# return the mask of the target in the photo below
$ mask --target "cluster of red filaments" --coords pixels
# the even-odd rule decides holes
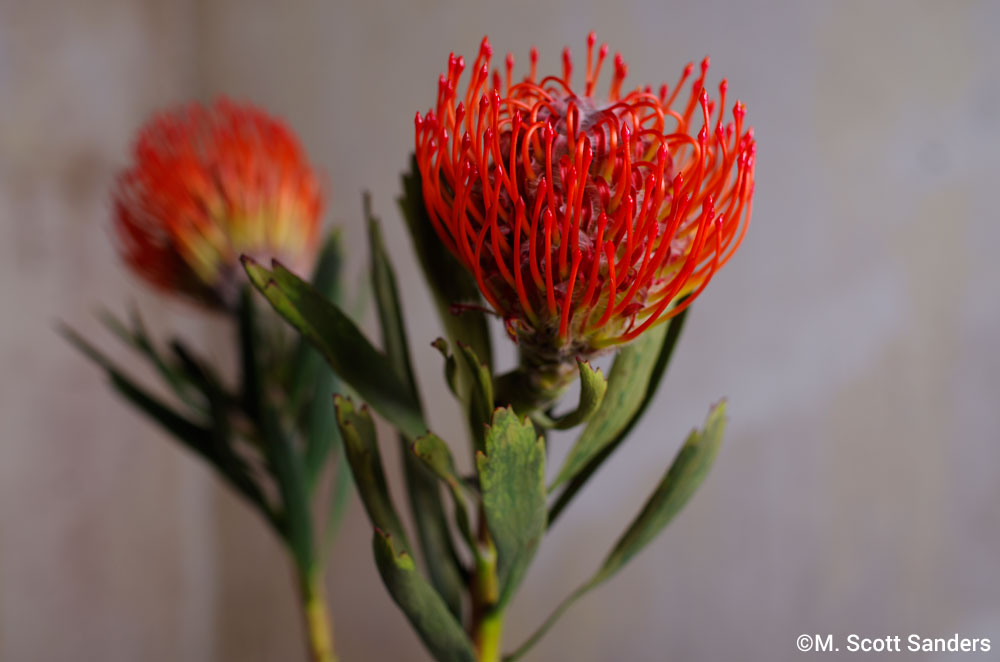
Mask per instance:
[[[561,355],[590,352],[634,339],[651,326],[685,309],[736,250],[751,218],[755,145],[752,128],[744,129],[745,106],[737,101],[728,124],[723,119],[728,83],[720,82],[718,103],[710,99],[704,85],[710,62],[706,57],[683,105],[674,106],[695,68],[689,64],[673,88],[622,90],[628,69],[620,54],[614,55],[614,71],[607,99],[595,97],[596,82],[609,51],[605,43],[595,52],[595,34],[589,34],[583,96],[571,88],[572,59],[568,48],[563,53],[563,75],[537,79],[537,49],[531,49],[530,74],[520,82],[513,81],[514,56],[506,56],[504,80],[496,69],[490,78],[491,46],[484,38],[463,98],[458,93],[458,81],[465,67],[464,59],[450,54],[447,73],[440,77],[436,109],[416,118],[416,153],[427,211],[441,241],[475,276],[485,300],[504,318],[511,336],[533,346],[546,346]],[[694,120],[700,119],[701,129],[692,135]]]
[[[132,166],[121,174],[114,194],[115,226],[123,258],[133,271],[157,287],[214,306],[229,307],[235,304],[243,277],[238,261],[243,252],[262,259],[277,257],[299,268],[308,268],[316,251],[322,202],[320,186],[294,134],[280,121],[251,106],[234,104],[223,99],[209,107],[193,104],[158,115],[143,127],[135,144]]]

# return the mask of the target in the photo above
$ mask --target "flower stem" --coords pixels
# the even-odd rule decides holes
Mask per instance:
[[[485,515],[481,510],[480,519],[479,543],[475,552],[475,571],[472,577],[471,593],[472,601],[472,621],[471,628],[473,641],[477,652],[477,662],[501,662],[501,643],[504,615],[503,610],[496,607],[499,597],[499,580],[497,570],[497,555],[495,546],[485,525]]]
[[[332,623],[327,604],[322,571],[300,571],[302,604],[307,636],[307,641],[313,662],[337,662],[338,658],[334,652]]]

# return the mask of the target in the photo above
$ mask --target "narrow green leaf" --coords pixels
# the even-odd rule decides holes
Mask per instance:
[[[213,429],[191,421],[160,401],[130,378],[102,353],[69,327],[61,325],[57,330],[75,347],[106,371],[116,391],[190,450],[209,462],[230,485],[257,507],[269,522],[275,522],[273,510],[245,465],[233,462],[231,458],[220,455]]]
[[[558,429],[568,429],[587,421],[591,418],[601,405],[607,389],[608,383],[599,369],[593,369],[588,361],[578,360],[581,390],[579,403],[576,410],[554,421],[554,427]]]
[[[578,471],[562,491],[550,509],[548,522],[550,528],[573,498],[603,463],[628,436],[649,406],[664,375],[682,331],[690,307],[670,320],[665,337],[649,379],[649,383],[641,404],[625,427],[612,442],[605,445],[602,450],[592,457],[582,469]]]
[[[481,451],[483,447],[483,439],[484,427],[490,423],[494,408],[493,380],[488,365],[479,359],[472,347],[462,342],[458,342],[456,355],[459,363],[463,365],[466,373],[472,377],[468,413],[470,429],[473,433],[476,451]]]
[[[376,529],[373,540],[373,550],[377,566],[384,583],[393,599],[403,612],[435,660],[439,662],[475,662],[475,654],[472,644],[459,622],[437,592],[417,571],[412,557],[404,550],[397,551],[392,535]]]
[[[665,324],[645,332],[637,341],[620,350],[612,366],[608,380],[607,392],[599,408],[589,421],[583,432],[568,454],[554,482],[548,487],[551,491],[574,476],[624,429],[641,406],[666,332]]]
[[[462,341],[471,347],[473,351],[488,367],[492,365],[492,352],[488,326],[485,314],[475,309],[482,301],[475,279],[448,251],[437,235],[428,216],[422,193],[421,181],[415,158],[411,158],[410,172],[403,175],[403,194],[398,201],[408,227],[415,251],[434,297],[440,317],[449,337],[453,342]],[[466,304],[472,306],[457,314],[452,308],[457,304]]]
[[[456,523],[460,532],[473,551],[476,547],[468,515],[467,504],[461,481],[448,446],[442,439],[432,433],[428,434],[417,439],[413,446],[412,450],[425,464],[432,472],[446,484],[452,497]]]
[[[307,571],[312,569],[314,556],[310,504],[301,457],[281,426],[279,416],[272,406],[265,402],[260,413],[261,434],[265,457],[277,484],[282,504],[282,525],[285,539],[300,569]]]
[[[337,419],[344,442],[344,446],[358,492],[373,525],[389,534],[409,553],[410,547],[405,532],[390,497],[377,442],[375,426],[366,407],[356,408],[350,399],[337,395],[334,399]]]
[[[598,573],[599,581],[603,581],[614,574],[659,534],[662,530],[688,502],[705,477],[715,458],[725,429],[725,400],[711,409],[703,429],[692,431],[666,474],[638,516],[618,542]]]
[[[414,438],[400,435],[401,449],[409,503],[424,561],[432,582],[456,616],[461,614],[461,598],[465,584],[444,511],[438,482],[431,472],[415,457],[409,447]],[[379,224],[372,214],[369,195],[365,194],[364,210],[368,225],[373,289],[387,357],[395,369],[398,377],[409,387],[413,400],[419,405],[419,396],[411,362],[395,277],[382,237]]]
[[[504,658],[506,662],[513,662],[525,654],[554,624],[573,603],[592,589],[610,578],[659,534],[688,502],[707,474],[717,454],[725,426],[725,401],[711,408],[703,428],[691,432],[665,475],[649,498],[641,511],[615,545],[597,573],[564,600],[525,643],[512,654]]]
[[[337,435],[338,443],[332,448],[331,459],[335,467],[323,540],[322,559],[328,558],[342,523],[353,484],[350,465],[344,453],[344,446],[337,427]]]
[[[443,338],[438,338],[430,344],[441,353],[445,360],[445,375],[446,381],[452,394],[458,396],[459,392],[457,369],[457,363],[454,355],[452,355],[448,341]]]
[[[324,406],[329,404],[330,398],[314,392],[313,386],[318,383],[322,373],[330,371],[322,356],[305,336],[300,335],[293,353],[288,376],[289,401],[293,411],[298,411],[305,400],[314,401],[322,398]],[[317,260],[310,282],[315,290],[329,302],[340,305],[341,291],[340,284],[343,259],[340,232],[332,231],[326,241]]]
[[[528,419],[520,420],[510,407],[496,410],[491,424],[486,433],[485,453],[477,453],[476,461],[487,524],[497,549],[500,592],[497,608],[501,610],[515,592],[533,557],[545,529],[546,521],[546,494],[544,481],[545,461],[544,440],[535,433],[534,427]]]
[[[248,258],[244,257],[243,262],[251,281],[264,295],[279,313],[317,347],[337,374],[353,388],[369,404],[410,438],[415,438],[427,431],[418,403],[405,382],[399,378],[395,368],[387,357],[372,346],[353,322],[334,304],[330,302],[309,285],[275,262],[273,273]]]

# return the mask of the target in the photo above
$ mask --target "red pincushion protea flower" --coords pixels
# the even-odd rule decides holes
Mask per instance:
[[[719,102],[710,101],[704,84],[709,61],[706,57],[686,103],[673,107],[694,67],[689,63],[672,91],[664,84],[656,95],[649,87],[621,93],[627,67],[620,54],[615,56],[613,77],[606,99],[595,95],[595,85],[608,50],[605,43],[594,57],[594,33],[589,34],[583,95],[571,88],[572,63],[568,48],[563,53],[563,74],[537,80],[537,50],[532,49],[530,75],[520,83],[512,82],[514,57],[507,54],[505,82],[495,69],[489,85],[492,48],[484,37],[465,96],[458,96],[458,82],[465,66],[463,58],[450,54],[447,73],[440,77],[436,110],[416,118],[416,153],[427,211],[441,241],[475,275],[485,299],[506,322],[509,334],[545,361],[561,361],[628,341],[687,307],[738,248],[751,217],[755,145],[752,128],[744,130],[745,105],[736,102],[730,123],[724,123],[727,82],[721,81]]]
[[[297,268],[308,268],[315,255],[322,202],[319,184],[294,134],[284,124],[253,107],[220,100],[208,108],[195,104],[156,116],[141,131],[134,149],[134,164],[120,175],[114,195],[114,223],[120,242],[120,252],[133,271],[157,287],[218,308],[234,307],[244,277],[238,259],[244,253],[260,258],[278,258]]]

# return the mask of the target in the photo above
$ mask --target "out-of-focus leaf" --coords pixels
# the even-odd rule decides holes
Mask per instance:
[[[270,404],[264,402],[260,416],[261,434],[266,460],[276,480],[282,503],[281,520],[285,539],[300,569],[307,571],[313,567],[314,552],[313,548],[310,503],[301,457],[283,430],[277,413]]]
[[[596,574],[563,601],[538,629],[516,652],[505,658],[505,662],[513,662],[529,650],[573,603],[590,590],[610,578],[657,536],[687,503],[703,481],[716,456],[725,429],[725,401],[711,408],[703,428],[691,432],[665,475],[649,498],[641,511],[618,541]]]
[[[626,438],[645,412],[655,395],[656,390],[664,375],[682,331],[686,317],[691,308],[687,308],[669,321],[665,337],[654,365],[645,394],[640,405],[625,428],[618,434],[612,442],[605,445],[602,450],[592,457],[583,468],[576,473],[559,495],[550,509],[548,521],[550,527],[573,498],[603,463]]]
[[[397,550],[394,537],[376,528],[373,541],[374,556],[382,579],[390,594],[408,619],[435,660],[442,662],[475,662],[475,654],[472,644],[462,627],[438,593],[417,571],[412,557],[405,550]]]
[[[587,421],[599,408],[607,389],[608,383],[599,369],[593,369],[588,361],[578,360],[581,390],[579,403],[577,409],[558,419],[553,424],[558,429],[568,429]]]
[[[276,262],[273,271],[265,269],[251,259],[244,256],[243,262],[251,281],[264,295],[279,313],[318,348],[339,376],[345,381],[367,402],[408,437],[415,438],[427,431],[419,406],[410,390],[388,358],[372,346],[357,327],[338,307],[327,300],[313,288]]]
[[[422,193],[421,181],[415,158],[411,158],[410,172],[403,176],[403,194],[398,201],[410,232],[415,251],[432,292],[443,324],[452,342],[460,341],[470,346],[474,352],[488,367],[492,365],[492,352],[487,321],[484,313],[474,309],[482,301],[475,279],[448,251],[437,235],[428,216]],[[454,304],[468,304],[473,305],[457,315],[453,309]]]
[[[592,416],[580,437],[571,449],[550,489],[554,489],[573,477],[624,429],[642,404],[667,328],[662,325],[649,330],[633,343],[623,348],[615,359],[609,376],[607,391],[597,412]]]
[[[106,371],[116,391],[185,446],[209,462],[230,485],[257,507],[272,524],[276,523],[274,512],[247,467],[231,455],[231,449],[219,448],[212,428],[192,421],[161,402],[131,379],[103,354],[69,327],[60,326],[59,331],[73,345]]]
[[[366,407],[356,408],[350,399],[337,395],[334,399],[337,419],[347,456],[359,494],[371,521],[374,526],[392,536],[408,553],[410,549],[409,542],[390,497],[377,441],[375,426]]]
[[[489,530],[497,550],[500,592],[497,607],[501,610],[515,592],[534,555],[546,526],[545,455],[544,440],[536,434],[533,424],[528,420],[521,421],[510,407],[496,410],[485,439],[485,451],[477,454],[476,461],[482,495],[482,502]]]

